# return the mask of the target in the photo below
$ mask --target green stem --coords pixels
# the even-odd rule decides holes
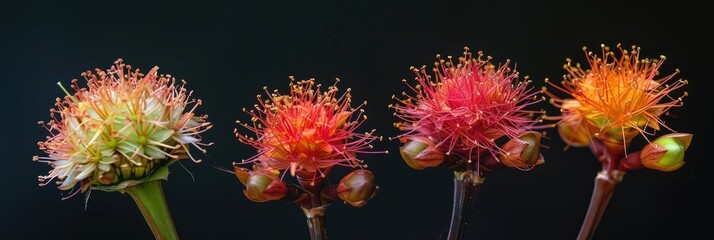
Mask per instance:
[[[133,198],[140,210],[156,239],[161,240],[179,239],[165,199],[160,180],[152,180],[130,187],[126,188],[126,192]]]
[[[625,173],[617,170],[608,172],[604,170],[599,172],[595,180],[595,184],[587,213],[577,239],[580,240],[588,240],[592,238],[598,225],[611,198],[615,188],[622,179]]]
[[[453,203],[452,210],[452,216],[447,239],[450,240],[459,240],[464,239],[465,231],[468,224],[468,217],[473,209],[476,198],[482,184],[483,179],[473,175],[471,171],[461,172],[455,170]]]

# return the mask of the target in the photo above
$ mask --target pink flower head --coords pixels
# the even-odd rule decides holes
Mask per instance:
[[[509,154],[495,142],[501,138],[516,139],[523,133],[536,128],[541,119],[533,117],[543,111],[526,110],[527,107],[541,101],[537,96],[538,91],[533,91],[533,87],[528,85],[532,82],[526,77],[524,81],[519,81],[517,72],[509,68],[509,61],[497,67],[490,63],[491,57],[484,57],[483,52],[478,52],[476,59],[466,47],[464,56],[459,58],[457,64],[453,63],[451,55],[446,61],[437,55],[438,61],[433,69],[435,78],[428,74],[425,66],[419,69],[412,67],[411,69],[416,75],[416,85],[411,85],[404,80],[414,93],[413,97],[404,92],[405,99],[397,99],[398,103],[392,106],[402,121],[395,124],[400,130],[407,131],[398,137],[403,141],[427,138],[435,143],[434,147],[449,156],[456,156],[461,159],[467,159],[470,164],[475,157],[478,164],[482,158],[493,157],[497,160],[499,155]]]
[[[339,96],[336,83],[323,92],[320,84],[316,84],[314,79],[297,81],[291,78],[289,95],[282,95],[276,89],[271,93],[264,86],[268,99],[264,100],[261,95],[257,96],[259,104],[255,104],[255,110],[243,110],[252,116],[251,120],[252,124],[245,123],[241,125],[254,133],[256,138],[236,133],[240,141],[254,147],[258,150],[258,154],[251,158],[243,161],[244,163],[255,162],[272,169],[281,170],[289,169],[292,175],[300,171],[312,173],[314,178],[318,173],[322,176],[333,166],[338,165],[354,168],[361,167],[362,160],[357,159],[357,153],[377,153],[368,150],[372,148],[371,142],[378,138],[372,134],[375,130],[363,133],[357,133],[357,129],[367,117],[363,114],[364,110],[360,109],[366,102],[354,108],[350,106],[350,89]]]

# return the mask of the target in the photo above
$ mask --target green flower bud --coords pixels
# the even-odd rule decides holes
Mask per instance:
[[[354,207],[361,207],[366,205],[367,201],[376,195],[378,187],[375,183],[374,176],[370,170],[359,169],[352,172],[343,177],[339,183],[337,189],[337,193],[338,197]]]
[[[400,153],[405,162],[412,168],[419,170],[429,167],[435,167],[440,165],[444,160],[444,154],[438,149],[434,147],[435,143],[427,137],[410,137],[404,145],[404,146],[400,148]]]
[[[641,156],[642,165],[648,168],[668,172],[676,170],[680,168],[684,165],[684,154],[691,142],[693,135],[684,133],[672,133],[659,137],[643,148]]]
[[[500,158],[501,163],[508,167],[523,168],[529,168],[544,162],[543,157],[540,153],[540,140],[542,135],[537,132],[526,132],[515,138],[510,140],[501,147],[506,153],[501,155]]]

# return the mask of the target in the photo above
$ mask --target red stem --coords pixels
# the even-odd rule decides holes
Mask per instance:
[[[311,240],[323,240],[327,239],[325,216],[325,208],[330,204],[321,202],[321,193],[324,187],[323,181],[322,177],[303,179],[298,174],[298,179],[301,185],[309,194],[309,198],[299,203],[307,219],[307,223],[309,230]]]
[[[617,185],[622,179],[625,173],[617,170],[611,171],[602,170],[604,171],[599,172],[595,180],[595,184],[589,206],[588,211],[578,236],[577,240],[588,240],[592,238],[610,200]]]

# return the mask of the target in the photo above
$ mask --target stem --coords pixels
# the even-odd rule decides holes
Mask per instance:
[[[472,175],[470,171],[463,172],[455,171],[453,204],[451,221],[447,239],[450,240],[464,239],[465,230],[468,224],[468,217],[473,209],[476,198],[484,179]]]
[[[302,208],[307,218],[307,224],[310,232],[310,236],[311,240],[323,240],[327,239],[327,234],[325,224],[325,219],[324,212],[326,205],[325,206],[321,206],[308,209]]]
[[[310,233],[311,240],[323,240],[327,239],[325,215],[325,208],[330,204],[321,202],[321,194],[324,188],[324,178],[319,175],[315,177],[313,173],[306,172],[298,172],[297,177],[301,187],[308,192],[309,198],[305,199],[299,203],[307,219],[307,223]],[[327,168],[326,172],[330,170]]]
[[[140,210],[156,239],[159,240],[178,239],[178,235],[175,228],[165,199],[160,180],[152,180],[130,187],[126,188],[126,192],[133,198]]]
[[[587,214],[577,238],[579,240],[588,240],[592,238],[598,225],[611,198],[615,188],[619,182],[621,182],[624,176],[624,172],[616,170],[609,172],[605,170],[599,172],[595,180],[595,184]]]

